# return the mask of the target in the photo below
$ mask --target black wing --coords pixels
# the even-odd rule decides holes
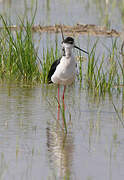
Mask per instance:
[[[48,84],[52,83],[51,78],[55,71],[57,66],[60,62],[60,59],[62,58],[59,59],[55,61],[54,62],[51,66],[50,70],[48,74],[47,80]]]

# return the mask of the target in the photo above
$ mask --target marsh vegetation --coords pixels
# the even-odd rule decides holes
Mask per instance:
[[[38,48],[35,48],[35,43],[34,35],[32,29],[34,18],[30,21],[26,19],[22,21],[18,16],[20,23],[20,28],[13,32],[9,27],[7,20],[5,20],[3,16],[0,16],[2,23],[3,29],[1,30],[0,45],[1,49],[0,64],[0,79],[4,81],[17,81],[33,83],[47,83],[47,79],[48,73],[52,63],[61,56],[61,51],[58,47],[58,42],[56,42],[56,46],[47,47],[45,51],[42,49],[41,57],[39,57],[38,52]],[[84,58],[87,60],[83,63],[83,56],[80,54],[76,54],[78,67],[78,73],[77,78],[82,85],[83,83],[87,89],[92,89],[95,94],[105,94],[105,92],[111,93],[113,89],[117,89],[119,91],[124,82],[123,57],[121,51],[121,47],[118,46],[117,38],[111,38],[111,47],[106,47],[108,46],[103,44],[107,51],[106,55],[104,52],[100,54],[100,56],[97,55],[97,47],[99,44],[99,40],[95,41],[93,45],[88,47],[89,56]],[[86,70],[83,69],[84,63]],[[10,19],[9,22],[10,24]],[[89,41],[90,43],[90,38]]]
[[[59,1],[55,0],[54,5],[51,0],[45,1],[37,1],[37,9],[36,2],[27,0],[16,3],[11,1],[1,2],[0,7],[1,12],[0,19],[0,55],[0,140],[1,144],[0,149],[0,179],[40,179],[44,177],[51,180],[58,179],[105,179],[114,180],[119,178],[121,180],[124,176],[123,154],[124,120],[124,67],[123,42],[123,8],[124,4],[123,0],[105,1],[92,0],[84,1],[79,0]],[[47,76],[51,65],[57,58],[61,57],[61,42],[62,40],[61,33],[40,33],[31,29],[34,27],[45,26],[55,26],[55,24],[66,24],[72,27],[76,24],[95,24],[101,27],[105,27],[107,31],[115,33],[112,29],[122,33],[117,36],[94,36],[96,34],[71,34],[79,46],[89,52],[88,56],[78,52],[74,51],[77,62],[78,72],[74,84],[68,87],[65,96],[65,110],[61,100],[60,109],[60,121],[57,120],[58,102],[56,85],[47,85]],[[64,87],[60,87],[61,94]],[[60,19],[59,14],[63,14]],[[10,28],[11,26],[16,28]]]

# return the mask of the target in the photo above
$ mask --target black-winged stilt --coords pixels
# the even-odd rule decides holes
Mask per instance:
[[[47,80],[48,78],[48,83],[54,83],[58,85],[58,105],[59,103],[59,85],[64,85],[63,96],[63,105],[64,103],[64,94],[66,89],[66,85],[69,85],[74,81],[76,73],[76,62],[74,57],[72,53],[72,49],[75,48],[76,48],[83,52],[88,54],[89,53],[81,49],[75,45],[74,40],[72,37],[67,37],[67,38],[63,40],[62,45],[63,54],[61,58],[55,61],[52,65],[48,74]],[[60,108],[59,106],[58,108]]]

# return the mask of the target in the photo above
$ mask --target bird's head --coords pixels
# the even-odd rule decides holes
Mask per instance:
[[[87,54],[90,54],[84,50],[80,48],[75,45],[74,40],[72,37],[68,37],[62,41],[62,45],[63,49],[70,49],[75,48]]]
[[[74,39],[72,37],[68,37],[62,41],[62,44],[63,48],[70,48],[70,49],[74,47]]]

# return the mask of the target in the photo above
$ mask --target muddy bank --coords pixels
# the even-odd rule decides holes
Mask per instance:
[[[85,25],[81,24],[77,24],[73,26],[61,25],[57,24],[52,26],[43,26],[39,25],[35,26],[32,27],[32,31],[35,32],[44,33],[42,32],[57,33],[61,33],[61,31],[60,27],[62,27],[63,33],[66,35],[72,35],[83,34],[87,34],[97,36],[120,36],[121,34],[121,32],[119,32],[114,29],[108,30],[106,27],[102,26],[98,26],[91,24],[87,24]],[[19,30],[20,28],[20,27],[15,25],[13,26],[9,26],[8,28],[12,30]],[[0,27],[0,30],[4,29],[4,27]]]
[[[35,26],[32,28],[34,32],[42,32],[40,33],[45,32],[56,33],[60,33],[61,31],[60,27],[62,27],[62,29],[65,35],[66,34],[73,34],[71,35],[80,34],[86,34],[98,36],[98,35],[102,36],[100,35],[111,36],[120,36],[121,33],[116,31],[117,30],[111,29],[113,30],[108,30],[106,27],[102,26],[98,26],[91,24],[87,24],[85,25],[81,24],[77,24],[73,26],[62,25],[46,26],[39,26],[41,25]]]

